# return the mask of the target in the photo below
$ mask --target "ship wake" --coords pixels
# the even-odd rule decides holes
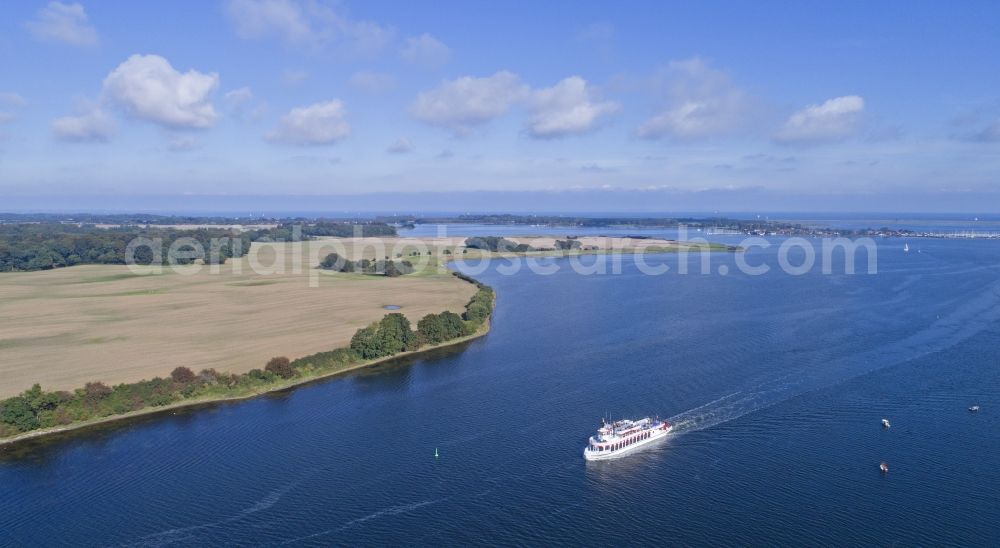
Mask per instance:
[[[773,406],[807,393],[828,388],[879,370],[900,365],[950,348],[990,328],[994,328],[1000,320],[1000,282],[995,282],[974,297],[939,317],[927,327],[907,337],[875,348],[834,359],[819,366],[760,380],[752,387],[731,393],[695,408],[679,413],[668,419],[674,426],[674,433],[693,432],[716,426]]]

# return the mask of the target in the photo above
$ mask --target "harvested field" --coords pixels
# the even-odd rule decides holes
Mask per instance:
[[[385,304],[398,305],[414,324],[422,315],[449,310],[460,313],[476,288],[438,269],[427,268],[416,274],[397,278],[321,272],[315,269],[320,254],[331,252],[314,243],[255,243],[250,257],[228,263],[213,274],[208,266],[195,266],[176,272],[164,268],[163,273],[132,274],[125,265],[86,265],[48,271],[0,274],[0,398],[11,396],[39,382],[45,389],[74,389],[92,380],[112,384],[168,375],[177,366],[235,372],[261,368],[271,356],[282,355],[294,358],[347,345],[355,330],[386,315]],[[357,242],[349,246],[350,258],[359,258],[364,246]]]

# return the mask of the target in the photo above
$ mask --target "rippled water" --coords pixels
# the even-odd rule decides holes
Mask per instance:
[[[29,446],[0,458],[0,544],[36,545],[57,540],[72,545],[367,544],[705,544],[998,544],[1000,540],[1000,356],[1000,241],[920,241],[921,252],[901,253],[901,242],[881,241],[878,275],[745,276],[732,267],[729,274],[644,276],[626,261],[619,275],[581,276],[564,267],[555,275],[481,273],[480,277],[499,291],[493,331],[465,348],[410,362],[398,362],[256,400],[146,419]],[[615,417],[657,414],[673,418],[679,432],[656,446],[616,462],[584,463],[581,449],[604,413]],[[749,252],[748,262],[774,262],[774,247]],[[732,263],[732,255],[718,254],[712,267]],[[882,416],[894,423],[887,432],[879,427]],[[882,460],[891,464],[887,476],[877,471]],[[983,407],[975,416],[965,409],[975,402]],[[658,257],[676,267],[677,256]]]

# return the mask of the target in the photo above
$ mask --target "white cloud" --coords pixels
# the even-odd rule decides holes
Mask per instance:
[[[405,61],[414,65],[426,67],[436,67],[444,64],[449,60],[451,53],[450,49],[446,45],[429,34],[425,33],[418,36],[407,39],[407,43],[400,51],[400,57]]]
[[[386,149],[386,152],[392,154],[405,154],[413,151],[415,147],[409,139],[405,138],[399,138]]]
[[[48,3],[45,7],[38,11],[34,19],[25,23],[26,28],[39,40],[63,43],[76,46],[95,46],[98,42],[98,36],[96,30],[90,23],[83,6],[77,3],[67,4],[55,1]]]
[[[287,114],[282,117],[277,128],[267,134],[266,138],[271,141],[300,145],[314,145],[331,144],[349,136],[351,129],[345,118],[345,109],[341,100],[332,100],[303,107],[294,108]]]
[[[115,128],[114,124],[110,117],[96,105],[87,103],[82,106],[78,115],[62,117],[53,120],[51,124],[51,130],[54,137],[59,140],[73,142],[106,142],[114,134]]]
[[[227,13],[236,30],[237,35],[246,39],[258,39],[276,37],[290,44],[312,47],[342,46],[354,53],[373,53],[385,47],[392,39],[393,31],[372,22],[351,20],[326,3],[314,0],[228,0]]]
[[[396,83],[395,80],[391,74],[369,71],[359,71],[352,75],[349,81],[350,86],[372,93],[382,93],[390,90],[394,88]]]
[[[528,125],[528,131],[533,137],[551,138],[584,133],[594,128],[600,119],[619,110],[619,105],[613,101],[593,102],[591,91],[585,80],[578,76],[572,76],[561,81],[554,86],[532,92],[529,102],[531,116]]]
[[[658,138],[667,136],[679,139],[693,139],[736,132],[746,124],[752,105],[744,92],[733,84],[727,73],[712,68],[698,57],[687,60],[671,62],[657,78],[656,86],[664,97],[664,108],[637,128],[636,135],[645,138]]]
[[[852,95],[830,99],[819,105],[811,105],[793,114],[787,121],[775,137],[779,142],[792,143],[803,143],[829,141],[843,139],[852,135],[857,131],[864,108],[864,100],[861,96]]]
[[[165,58],[155,55],[132,55],[105,78],[102,94],[105,99],[119,106],[132,116],[173,128],[203,128],[211,126],[218,117],[209,95],[218,87],[219,77],[215,72],[207,74],[192,70],[182,74],[174,69]]]
[[[411,108],[411,112],[414,117],[426,123],[451,130],[457,135],[466,135],[507,111],[512,104],[527,97],[529,89],[516,74],[506,71],[501,71],[491,76],[478,78],[467,76],[444,82],[435,89],[420,93]]]

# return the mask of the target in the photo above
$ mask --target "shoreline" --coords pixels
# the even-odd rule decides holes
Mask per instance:
[[[261,390],[238,395],[193,399],[174,403],[159,407],[152,407],[126,413],[107,416],[71,424],[25,432],[12,437],[0,438],[0,452],[13,445],[54,435],[66,433],[121,421],[203,405],[232,402],[238,402],[299,387],[317,381],[327,380],[340,375],[400,359],[418,357],[422,355],[461,344],[470,342],[483,337],[491,331],[492,314],[476,333],[447,341],[439,344],[355,364],[341,369],[307,377],[301,377]]]

